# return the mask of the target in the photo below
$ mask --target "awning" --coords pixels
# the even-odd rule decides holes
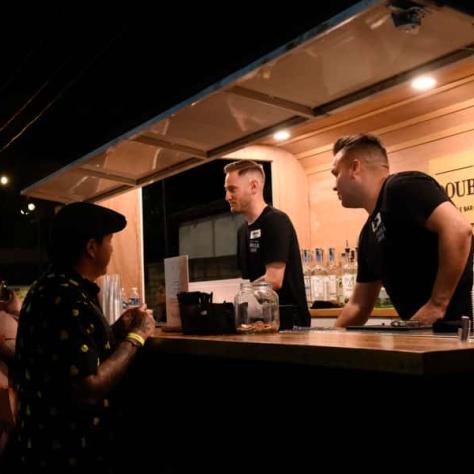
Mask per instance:
[[[318,127],[320,123],[343,112],[371,96],[398,86],[420,73],[444,68],[461,61],[471,61],[474,57],[474,36],[473,17],[447,6],[438,6],[428,1],[395,1],[366,0],[359,3],[203,91],[95,150],[22,191],[23,195],[60,202],[94,201],[145,185],[226,155],[250,144],[267,143],[274,132],[282,128],[307,131]]]

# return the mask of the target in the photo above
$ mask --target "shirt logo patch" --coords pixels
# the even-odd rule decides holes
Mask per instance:
[[[371,226],[372,230],[375,235],[377,242],[382,242],[385,238],[386,230],[382,220],[380,212],[378,212],[371,222]]]
[[[254,239],[262,237],[261,236],[261,229],[255,229],[250,232],[250,239]]]
[[[250,241],[249,246],[250,253],[257,253],[260,247],[260,242],[257,240],[252,240],[254,241]]]

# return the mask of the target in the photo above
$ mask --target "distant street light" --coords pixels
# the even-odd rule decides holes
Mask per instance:
[[[0,184],[4,186],[6,186],[9,182],[9,178],[6,176],[4,175],[0,177]]]

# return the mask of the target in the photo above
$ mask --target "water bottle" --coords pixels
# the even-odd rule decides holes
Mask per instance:
[[[129,300],[129,307],[137,307],[141,305],[141,300],[139,295],[138,290],[136,287],[132,287],[130,291]]]

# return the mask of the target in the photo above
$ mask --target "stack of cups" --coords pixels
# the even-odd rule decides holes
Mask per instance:
[[[120,274],[107,274],[102,278],[101,293],[101,302],[104,315],[109,324],[113,324],[120,316],[122,312],[122,300],[121,293]]]

